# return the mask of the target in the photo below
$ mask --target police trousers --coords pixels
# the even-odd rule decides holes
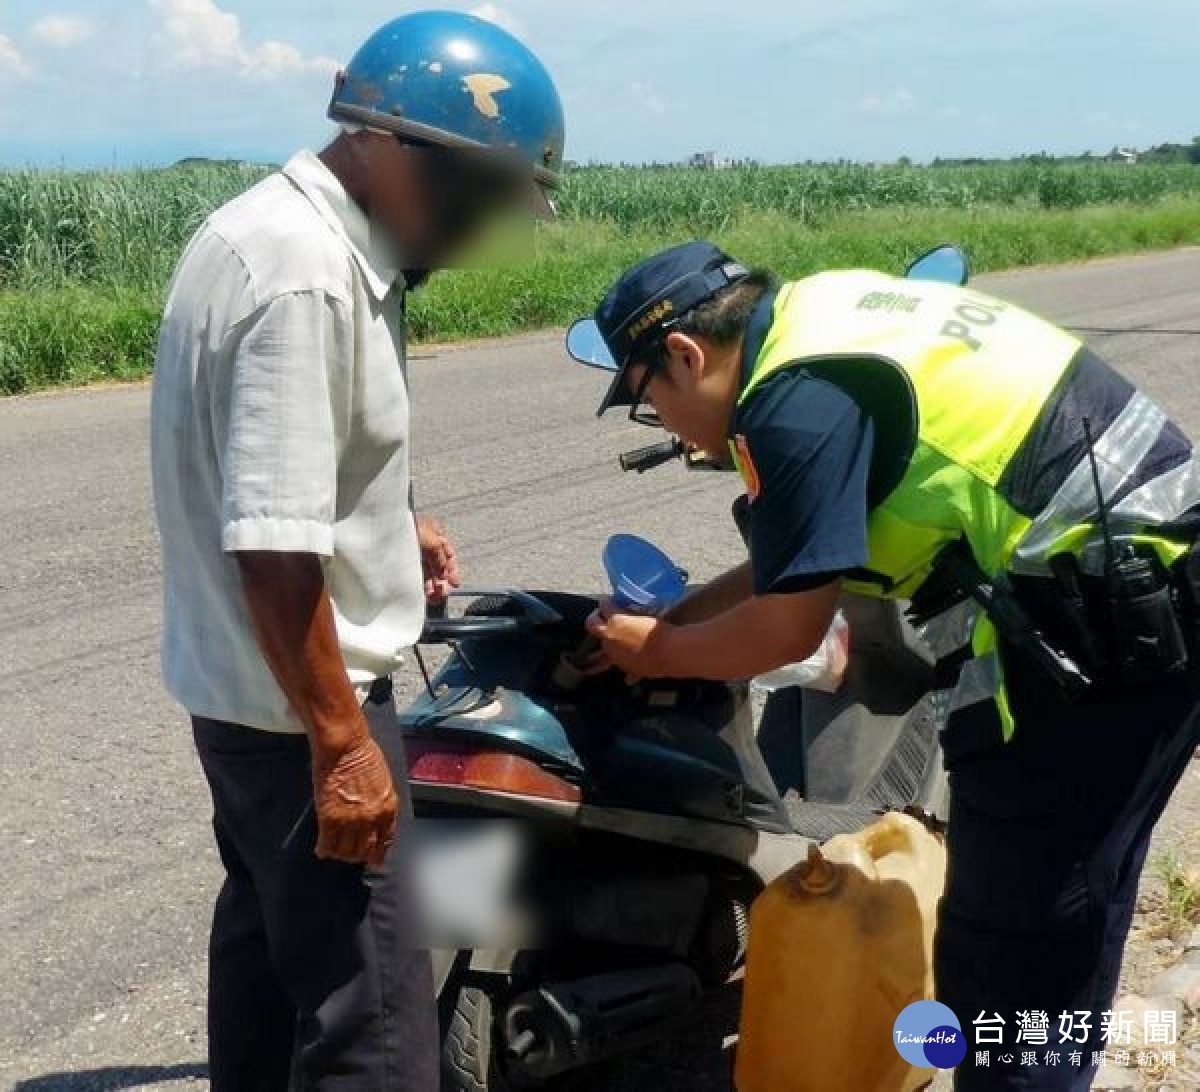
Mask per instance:
[[[1101,694],[1067,705],[1014,654],[1005,661],[1016,728],[1012,742],[1001,742],[992,708],[973,706],[956,713],[942,733],[950,786],[947,885],[940,907],[934,954],[938,998],[956,1013],[966,1034],[967,1056],[954,1074],[956,1092],[1026,1091],[1075,1092],[1091,1088],[1097,1061],[1092,1053],[1107,1050],[1107,1065],[1120,1044],[1103,1040],[1101,1014],[1112,1007],[1152,829],[1200,743],[1200,670],[1166,686]],[[1048,1023],[1046,1036],[1022,1034],[1018,1024],[1042,1023],[1041,1012]]]
[[[216,901],[210,941],[208,1020],[211,1088],[218,1092],[435,1092],[439,1085],[439,1043],[430,954],[422,949],[405,845],[405,823],[411,820],[404,760],[390,692],[364,707],[375,738],[387,756],[403,804],[397,839],[382,870],[317,859],[308,740],[193,717],[194,740],[212,793],[216,839],[226,878]]]

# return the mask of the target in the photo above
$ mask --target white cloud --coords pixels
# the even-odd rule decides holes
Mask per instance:
[[[856,108],[858,112],[869,114],[892,116],[910,113],[916,108],[916,98],[907,88],[899,88],[893,91],[883,94],[869,96],[859,102]]]
[[[494,3],[487,2],[470,9],[469,13],[477,17],[493,23],[507,30],[518,37],[524,37],[524,26],[511,12]]]
[[[306,57],[298,48],[287,43],[269,40],[253,46],[244,41],[238,15],[220,9],[213,0],[149,0],[150,5],[163,15],[163,37],[168,45],[171,62],[182,67],[228,69],[254,79],[272,79],[293,74],[316,73],[333,74],[340,66],[336,60],[323,56]]]
[[[662,94],[652,85],[639,81],[634,81],[628,88],[630,94],[639,105],[650,113],[659,116],[666,114],[669,109],[669,104]]]
[[[31,66],[22,55],[13,41],[7,36],[0,34],[0,77],[11,76],[18,78],[26,78],[34,74]]]
[[[57,48],[68,48],[86,42],[93,35],[93,26],[87,19],[77,16],[52,14],[44,17],[33,25],[30,32],[33,39],[43,44]]]

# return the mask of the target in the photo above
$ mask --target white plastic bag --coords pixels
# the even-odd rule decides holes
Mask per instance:
[[[841,686],[848,662],[849,648],[849,626],[842,612],[838,611],[828,632],[817,652],[806,661],[787,665],[755,678],[753,684],[763,690],[770,692],[791,687],[803,687],[833,694]]]

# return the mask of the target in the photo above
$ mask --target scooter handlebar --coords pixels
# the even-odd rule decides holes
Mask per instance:
[[[679,457],[684,453],[685,449],[681,441],[675,438],[658,444],[652,445],[622,454],[619,459],[622,470],[626,472],[635,471],[640,474]]]
[[[453,589],[449,598],[489,599],[510,601],[519,608],[520,614],[466,614],[449,617],[444,603],[428,611],[424,629],[417,644],[449,643],[472,638],[509,636],[527,631],[536,626],[554,625],[563,621],[560,613],[529,592],[506,588],[468,588]]]

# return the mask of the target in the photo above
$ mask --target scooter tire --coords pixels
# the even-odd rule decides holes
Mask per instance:
[[[493,1044],[493,1004],[485,991],[475,988],[464,987],[459,990],[442,1043],[442,1092],[510,1092],[511,1087],[500,1072]]]
[[[466,986],[458,988],[454,1008],[449,1018],[442,1044],[442,1092],[556,1092],[599,1092],[608,1087],[607,1076],[611,1069],[610,1063],[602,1062],[543,1081],[514,1084],[506,1077],[496,1051],[494,1021],[496,1013],[491,998],[485,990]],[[451,981],[446,984],[446,990],[455,990],[455,983]]]

